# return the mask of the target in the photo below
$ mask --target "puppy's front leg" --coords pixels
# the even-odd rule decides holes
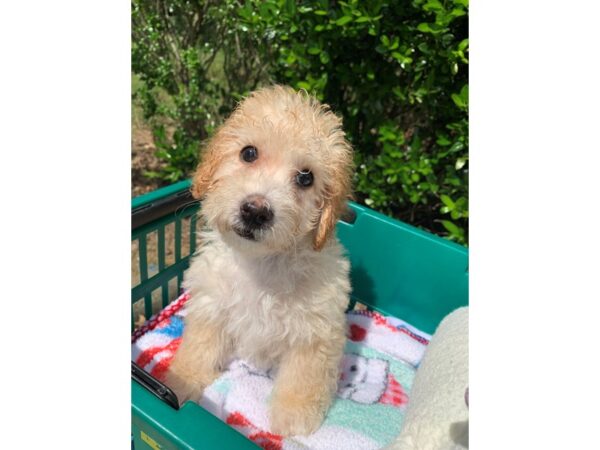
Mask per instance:
[[[276,379],[271,402],[270,416],[271,432],[285,436],[298,435],[308,435],[315,431],[321,424],[337,389],[337,384],[339,373],[339,365],[345,341],[343,334],[327,342],[319,342],[306,346],[294,348],[285,356],[281,363]]]
[[[220,326],[206,322],[200,318],[189,315],[185,318],[185,326],[181,343],[171,363],[165,379],[165,384],[175,391],[181,405],[188,399],[198,400],[203,390],[219,376],[224,359],[227,354],[227,343]]]

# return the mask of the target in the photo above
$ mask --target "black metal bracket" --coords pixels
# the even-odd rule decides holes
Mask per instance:
[[[187,206],[192,204],[197,201],[193,197],[189,189],[185,189],[163,198],[157,200],[153,202],[139,207],[132,210],[131,217],[131,228],[133,230],[147,224],[168,214],[176,211],[181,207]]]
[[[179,402],[175,393],[169,388],[161,382],[145,371],[134,362],[132,360],[132,378],[143,386],[160,399],[175,409],[179,411]]]

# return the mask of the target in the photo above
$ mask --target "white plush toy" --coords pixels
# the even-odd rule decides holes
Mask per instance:
[[[447,316],[439,325],[426,351],[422,362],[416,374],[412,388],[402,431],[397,439],[388,449],[393,450],[460,450],[468,448],[468,306],[456,310]]]

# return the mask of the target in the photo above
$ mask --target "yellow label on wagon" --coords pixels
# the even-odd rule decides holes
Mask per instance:
[[[154,450],[159,450],[163,447],[159,444],[152,438],[143,431],[141,431],[141,439],[146,443]]]

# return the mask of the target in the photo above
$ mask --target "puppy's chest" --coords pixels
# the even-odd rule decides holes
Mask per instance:
[[[223,304],[228,320],[228,332],[240,347],[247,345],[253,348],[272,347],[274,343],[283,345],[289,341],[301,341],[308,338],[311,333],[309,307],[305,294],[293,290],[279,291],[252,286],[250,282],[231,285],[230,297]]]
[[[279,280],[267,287],[258,284],[250,277],[239,276],[235,279],[230,279],[227,297],[223,299],[221,312],[227,334],[232,338],[235,355],[265,368],[275,366],[280,358],[292,346],[308,343],[315,335],[315,315],[325,315],[325,311],[317,311],[312,304],[311,287],[294,280]]]

